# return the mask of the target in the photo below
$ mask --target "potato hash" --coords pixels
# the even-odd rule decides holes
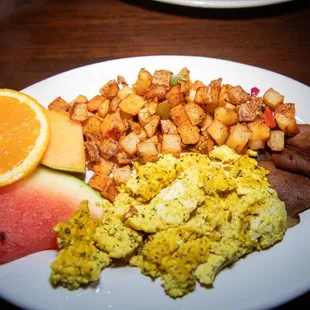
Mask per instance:
[[[139,72],[136,82],[130,87],[124,77],[120,76],[108,82],[99,89],[100,93],[89,99],[81,94],[70,103],[59,97],[49,104],[49,109],[69,113],[71,119],[82,122],[88,169],[95,173],[88,183],[112,202],[118,193],[117,187],[129,180],[133,162],[145,163],[158,161],[158,154],[171,154],[178,158],[182,152],[190,151],[207,154],[216,146],[227,145],[239,153],[244,154],[250,149],[255,151],[267,147],[274,151],[283,151],[285,136],[292,136],[299,133],[295,117],[295,103],[284,103],[284,96],[270,87],[261,97],[258,96],[259,90],[255,87],[249,93],[241,87],[222,83],[222,77],[207,84],[199,80],[191,81],[190,71],[184,67],[176,76],[170,70],[157,70],[152,74],[143,68]]]

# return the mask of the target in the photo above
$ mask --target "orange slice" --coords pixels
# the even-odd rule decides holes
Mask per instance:
[[[25,176],[36,168],[40,161],[48,145],[50,132],[48,119],[42,106],[33,98],[23,93],[8,89],[0,89],[0,187],[10,184]]]

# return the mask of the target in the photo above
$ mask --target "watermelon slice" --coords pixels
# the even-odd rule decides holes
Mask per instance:
[[[81,180],[68,174],[39,166],[31,175],[20,181],[5,187],[0,187],[0,264],[8,262],[36,252],[48,249],[56,249],[56,233],[53,232],[53,228],[58,222],[67,220],[77,209],[81,200],[88,200],[90,211],[94,218],[100,218],[103,214],[103,205],[108,202],[103,199],[99,193],[95,191]]]

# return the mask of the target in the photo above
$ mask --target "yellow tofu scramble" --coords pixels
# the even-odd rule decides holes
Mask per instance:
[[[271,188],[267,178],[268,171],[258,165],[256,160],[247,155],[239,155],[227,146],[215,147],[209,155],[186,153],[178,159],[170,155],[162,155],[156,163],[148,163],[144,165],[135,164],[135,170],[128,182],[119,188],[120,192],[113,203],[106,209],[102,221],[92,221],[87,206],[87,202],[83,202],[75,215],[65,223],[59,223],[54,230],[59,233],[58,243],[60,251],[56,259],[52,264],[51,283],[56,286],[60,285],[73,289],[100,279],[101,270],[113,263],[113,259],[120,259],[132,266],[140,268],[142,273],[153,278],[161,278],[166,293],[174,298],[181,297],[194,290],[197,280],[201,285],[212,286],[217,274],[225,267],[235,262],[243,256],[256,250],[268,248],[283,238],[286,230],[286,210],[283,202],[279,200],[276,192]]]

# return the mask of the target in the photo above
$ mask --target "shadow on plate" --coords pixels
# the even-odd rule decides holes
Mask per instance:
[[[310,9],[310,1],[306,0],[297,0],[266,6],[246,8],[224,9],[199,8],[175,5],[149,0],[121,0],[122,2],[148,10],[165,13],[167,14],[183,16],[191,18],[222,19],[230,20],[260,18],[284,15],[303,10]]]

